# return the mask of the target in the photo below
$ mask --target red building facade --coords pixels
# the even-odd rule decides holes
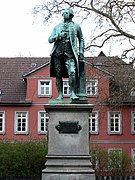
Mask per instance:
[[[55,99],[57,96],[57,91],[55,83],[55,78],[50,78],[49,73],[49,58],[0,58],[0,74],[1,78],[0,83],[0,140],[13,141],[42,140],[47,138],[47,128],[49,121],[49,117],[45,110],[45,106],[50,99]],[[114,93],[114,87],[118,87],[118,84],[124,87],[120,82],[124,83],[126,80],[124,79],[123,72],[131,76],[129,80],[133,79],[134,71],[131,64],[127,64],[115,57],[110,58],[103,55],[91,58],[86,58],[86,91],[89,103],[94,103],[95,105],[92,113],[89,115],[90,143],[93,147],[101,147],[109,151],[112,150],[126,151],[133,159],[135,156],[135,112],[134,99],[135,95],[134,91],[134,87],[127,87],[130,91],[127,97],[117,104],[112,101],[113,98],[119,99],[119,95]],[[69,88],[68,79],[63,79],[63,92],[65,100],[69,98]],[[120,77],[122,81],[117,82]],[[125,88],[120,90],[124,92]],[[112,63],[116,65],[114,67]]]

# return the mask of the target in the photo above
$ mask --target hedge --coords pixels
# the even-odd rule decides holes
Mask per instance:
[[[132,170],[132,160],[129,156],[124,150],[120,152],[118,151],[113,151],[109,153],[103,149],[98,147],[94,148],[92,148],[91,147],[90,152],[92,159],[92,167],[95,171],[96,176],[103,177],[101,176],[121,177],[132,176],[133,171]]]
[[[0,177],[6,177],[10,178],[15,177],[36,177],[41,175],[42,171],[45,167],[44,163],[45,164],[47,152],[47,146],[46,142],[23,142],[11,143],[4,142],[0,143]]]

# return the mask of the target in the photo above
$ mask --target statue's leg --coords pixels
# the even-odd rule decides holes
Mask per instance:
[[[76,85],[76,80],[75,75],[76,73],[75,68],[76,70],[74,59],[67,59],[66,62],[66,67],[68,70],[69,79],[70,91],[70,98],[73,99],[79,99],[79,97],[77,97],[75,93]]]
[[[56,84],[58,92],[58,97],[55,99],[59,100],[62,100],[63,98],[63,85],[62,78],[56,77]]]
[[[75,75],[73,74],[72,76],[72,73],[69,77],[70,93],[71,93],[70,96],[71,99],[78,99],[80,98],[76,96],[75,91],[75,86],[76,88],[75,84],[76,80],[75,79]]]
[[[58,97],[55,99],[59,100],[62,100],[63,98],[63,84],[61,70],[61,63],[59,58],[57,56],[56,58],[55,56],[54,61],[56,72],[56,85],[58,92]]]

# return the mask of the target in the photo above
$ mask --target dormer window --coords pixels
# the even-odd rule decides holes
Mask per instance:
[[[41,97],[48,97],[49,95],[49,98],[52,94],[52,80],[39,80],[38,83],[38,96]]]
[[[68,80],[64,80],[63,83],[63,94],[65,97],[69,97],[70,95],[70,90],[69,81]]]

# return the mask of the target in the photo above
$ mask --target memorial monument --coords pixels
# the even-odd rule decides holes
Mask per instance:
[[[49,43],[55,43],[51,53],[50,72],[50,77],[56,77],[56,84],[58,92],[58,97],[54,100],[49,101],[49,104],[46,104],[45,107],[49,114],[48,141],[48,150],[47,161],[45,165],[46,167],[42,172],[42,180],[94,180],[95,178],[94,172],[91,168],[91,165],[89,153],[89,125],[88,121],[89,113],[93,110],[94,105],[88,103],[86,95],[86,71],[84,57],[84,41],[82,31],[80,26],[72,21],[74,14],[72,10],[68,8],[64,10],[62,15],[65,21],[55,27],[49,39]],[[63,100],[63,85],[62,78],[69,78],[70,92],[70,101]],[[77,45],[79,44],[79,50]]]

